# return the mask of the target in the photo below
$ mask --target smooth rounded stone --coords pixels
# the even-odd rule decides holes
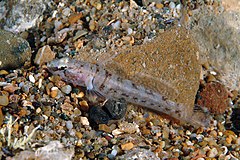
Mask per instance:
[[[34,63],[38,65],[41,65],[47,62],[48,62],[52,61],[55,57],[56,54],[52,51],[49,45],[48,45],[41,47],[38,51],[34,60]]]
[[[62,87],[61,90],[63,93],[68,94],[72,91],[72,89],[71,85],[66,85]]]
[[[109,99],[105,104],[103,108],[105,110],[106,110],[111,119],[117,120],[123,118],[125,115],[127,108],[127,103],[124,99],[120,99],[116,101],[116,100]]]
[[[117,151],[116,149],[113,149],[111,152],[112,155],[115,156],[116,156],[118,152]]]
[[[26,83],[23,82],[19,83],[22,84],[18,86],[20,86],[22,91],[27,94],[28,94],[32,86],[31,82],[24,82]]]
[[[0,92],[0,106],[6,106],[10,103],[9,102],[8,94],[4,92]]]
[[[31,49],[29,43],[25,40],[10,32],[3,30],[0,29],[0,49],[1,47],[0,54],[0,69],[14,69],[22,66],[25,62],[30,60],[31,56]]]
[[[31,73],[29,76],[29,81],[33,83],[37,82],[36,81],[33,75]]]
[[[240,132],[240,115],[239,117],[240,113],[240,108],[233,108],[233,112],[231,116],[232,126],[234,131],[235,130],[236,132]]]
[[[107,124],[110,119],[109,115],[100,107],[96,107],[94,106],[90,108],[89,113],[89,117],[90,121],[94,123],[95,124]]]
[[[135,145],[131,142],[127,142],[129,143],[122,144],[121,147],[122,150],[131,150],[134,146]]]
[[[169,4],[169,8],[172,9],[174,9],[176,6],[174,2],[170,2]]]
[[[66,121],[66,126],[68,130],[71,130],[73,127],[72,121]]]

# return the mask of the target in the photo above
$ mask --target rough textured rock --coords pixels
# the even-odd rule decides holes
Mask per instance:
[[[9,32],[8,31],[0,30],[0,49],[1,47],[0,54],[0,69],[13,69],[21,66],[25,61],[30,60],[31,56],[31,49],[28,42],[20,37]]]
[[[1,22],[0,27],[1,27],[12,32],[20,32],[28,29],[34,26],[39,19],[39,18],[42,14],[46,8],[45,4],[49,1],[47,0],[27,0],[29,1],[24,0],[18,1],[14,0],[11,0],[7,1],[3,1],[0,5],[3,11],[0,17]]]
[[[219,79],[228,87],[233,90],[239,90],[240,88],[240,30],[239,25],[240,27],[240,3],[235,3],[235,0],[229,0],[231,1],[224,0],[223,3],[226,10],[220,14],[217,12],[223,8],[220,7],[213,11],[206,8],[200,8],[200,12],[196,10],[196,13],[193,17],[193,21],[198,21],[198,24],[193,27],[193,34],[199,45],[200,51],[200,59],[202,63],[209,62],[213,69],[219,73]]]
[[[199,98],[197,100],[197,104],[201,107],[205,107],[212,113],[219,114],[223,114],[225,111],[229,106],[228,93],[225,87],[221,84],[217,82],[210,82],[209,84],[208,82],[200,92],[199,94]]]

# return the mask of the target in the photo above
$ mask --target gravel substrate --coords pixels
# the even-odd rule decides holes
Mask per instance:
[[[176,121],[163,118],[165,117],[140,107],[129,104],[125,115],[121,120],[115,120],[122,117],[121,112],[106,116],[105,111],[99,110],[97,103],[89,103],[89,96],[86,92],[86,88],[75,86],[63,81],[60,76],[51,75],[48,71],[45,63],[55,58],[68,56],[72,57],[81,55],[81,50],[87,50],[98,54],[119,48],[126,48],[133,45],[140,45],[151,40],[158,34],[175,25],[186,25],[188,21],[186,17],[191,17],[191,11],[202,5],[208,5],[215,8],[221,3],[214,1],[189,1],[182,10],[179,1],[162,1],[152,2],[144,1],[145,6],[140,6],[134,1],[102,1],[88,0],[64,1],[54,0],[47,4],[40,23],[34,28],[20,33],[21,36],[26,38],[35,54],[40,50],[48,50],[48,55],[35,56],[34,65],[27,63],[21,68],[14,70],[0,70],[0,123],[1,127],[0,132],[0,159],[39,159],[43,160],[50,159],[105,159],[168,159],[172,160],[183,159],[202,160],[227,159],[236,160],[240,158],[239,95],[237,91],[230,92],[224,91],[224,98],[231,97],[231,107],[227,108],[225,112],[219,115],[214,115],[214,119],[208,128],[195,128],[187,124],[182,124]],[[91,113],[98,113],[99,116],[88,118]],[[201,84],[208,83],[207,77],[203,77],[205,81]],[[203,67],[204,73],[209,73],[207,69]],[[109,113],[112,109],[107,108]],[[183,14],[185,19],[181,19]],[[126,103],[121,101],[121,105]],[[119,102],[111,102],[115,104]]]

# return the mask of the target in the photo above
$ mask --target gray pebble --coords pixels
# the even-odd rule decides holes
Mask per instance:
[[[66,121],[66,126],[68,130],[71,130],[73,127],[72,121]]]
[[[72,87],[70,85],[66,85],[62,87],[61,90],[63,93],[68,94],[72,91]]]

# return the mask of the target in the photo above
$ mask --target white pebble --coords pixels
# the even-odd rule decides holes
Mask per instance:
[[[40,89],[42,87],[42,83],[43,79],[41,77],[39,80],[38,88]]]
[[[117,154],[117,150],[113,149],[111,152],[111,154],[115,157]]]
[[[81,124],[84,125],[89,125],[89,121],[88,121],[87,117],[80,117]]]
[[[190,136],[192,134],[188,129],[186,132],[186,135]]]
[[[119,135],[123,133],[124,132],[120,131],[120,129],[116,129],[112,131],[112,134],[115,136]]]
[[[127,29],[128,35],[131,35],[133,32],[134,31],[130,28]]]
[[[170,2],[169,4],[169,8],[172,9],[174,9],[176,6],[174,2]]]
[[[73,127],[72,121],[66,121],[66,128],[69,130],[71,130]]]
[[[120,28],[120,26],[121,22],[119,20],[117,21],[116,22],[111,24],[114,30],[115,29],[116,30]]]
[[[39,106],[36,110],[36,112],[38,115],[41,111],[41,108]]]
[[[63,9],[62,13],[64,14],[62,15],[69,16],[71,12],[71,9],[69,8],[64,8],[66,9]]]
[[[181,4],[179,4],[176,6],[176,10],[179,11],[181,10]]]
[[[192,141],[187,140],[186,144],[189,146],[193,146],[194,143],[190,142]]]
[[[33,83],[37,82],[36,81],[33,75],[30,74],[29,77],[29,81]]]

